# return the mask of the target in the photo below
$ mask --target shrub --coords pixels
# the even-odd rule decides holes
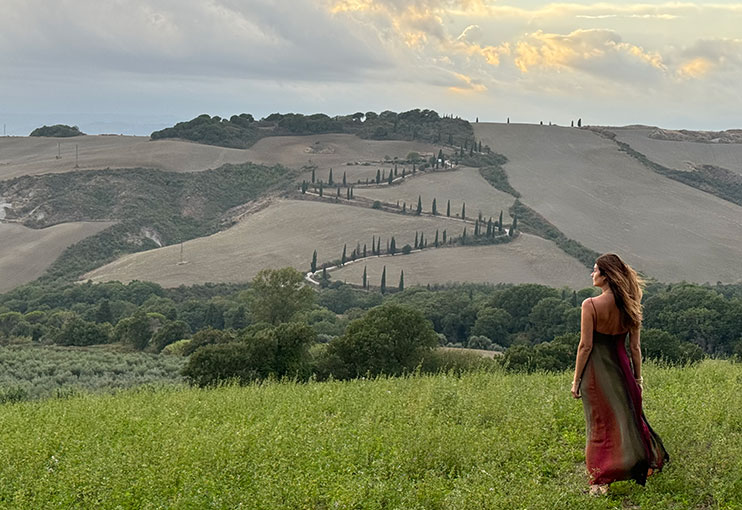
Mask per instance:
[[[368,373],[372,375],[382,374],[397,375],[414,370],[425,354],[438,344],[438,338],[431,324],[419,311],[395,304],[384,304],[369,311],[365,316],[350,323],[343,336],[335,339],[329,343],[327,353],[330,358],[339,361],[333,374],[336,378],[349,378],[362,376]]]

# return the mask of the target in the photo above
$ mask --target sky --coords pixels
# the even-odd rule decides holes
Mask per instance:
[[[345,114],[357,112],[426,108],[479,121],[569,124],[579,118],[591,125],[647,124],[673,129],[723,130],[742,126],[742,2],[576,1],[556,3],[532,0],[61,0],[0,0],[0,124],[7,135],[26,135],[39,125],[61,123],[77,125],[87,133],[145,134],[204,113],[223,116],[248,112],[259,118],[274,112]]]

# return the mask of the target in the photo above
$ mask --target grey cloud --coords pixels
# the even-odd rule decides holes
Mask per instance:
[[[107,71],[188,76],[240,76],[248,78],[307,80],[352,80],[362,78],[368,70],[383,69],[386,65],[369,44],[342,24],[330,22],[328,13],[308,0],[270,3],[258,0],[201,2],[197,0],[175,1],[170,0],[117,2],[112,0],[80,3],[50,3],[37,0],[26,1],[10,0],[0,19],[0,45],[14,50],[0,54],[0,62],[5,68],[18,66],[23,69]]]

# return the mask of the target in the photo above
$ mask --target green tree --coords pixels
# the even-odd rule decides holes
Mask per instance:
[[[140,309],[133,315],[123,319],[118,322],[114,331],[114,337],[123,343],[129,345],[138,350],[142,350],[147,347],[152,335],[152,327],[149,318],[145,312]]]
[[[466,218],[465,211],[465,203],[463,203],[462,206],[462,210],[461,215],[462,219],[464,219]]]
[[[313,167],[311,177],[311,183],[314,184],[315,182],[315,170]]]
[[[437,248],[439,245],[439,231],[437,230],[436,229],[434,241],[434,246]]]
[[[54,338],[55,343],[62,345],[81,346],[110,343],[111,328],[110,324],[101,324],[86,321],[75,314],[65,321],[61,329]]]
[[[347,186],[346,174],[345,170],[343,173],[343,177],[342,184],[344,187]]]
[[[392,185],[393,183],[393,175],[391,169],[390,172],[388,176],[388,185]]]
[[[191,333],[189,325],[182,321],[175,321],[167,324],[160,328],[153,336],[150,342],[151,347],[153,347],[156,352],[160,352],[168,345],[188,337]]]
[[[341,260],[341,265],[343,265],[346,263],[347,259],[346,253],[347,251],[347,244],[344,244]]]
[[[398,288],[399,292],[404,291],[404,273],[401,269],[399,283]]]
[[[331,167],[329,170],[328,182],[328,186],[332,186],[334,185],[333,176],[333,171]]]
[[[430,352],[437,344],[438,340],[432,325],[419,311],[396,304],[384,304],[370,310],[365,316],[350,323],[344,335],[333,340],[328,345],[328,355],[333,356],[340,361],[338,371],[334,375],[339,378],[350,378],[363,376],[367,374],[372,376],[380,374],[397,375],[414,370],[426,354]]]
[[[498,223],[498,230],[501,234],[503,231],[503,211],[501,210]]]
[[[417,215],[420,215],[422,211],[422,206],[421,197],[419,194],[418,201],[416,212]]]
[[[317,269],[317,250],[314,250],[311,263],[310,269],[312,273],[315,273]]]
[[[252,281],[250,290],[251,298],[250,309],[255,320],[275,324],[287,322],[298,312],[311,308],[314,302],[315,296],[314,291],[306,285],[302,274],[295,269],[289,267],[281,269],[267,269],[260,271]]]
[[[383,295],[386,291],[386,266],[383,266],[383,270],[381,278],[381,284],[380,286],[381,292]]]
[[[416,230],[415,234],[414,247],[416,250],[419,246],[418,237],[418,232]]]
[[[381,181],[381,176],[380,169],[377,169],[376,178],[376,184],[379,184]]]
[[[324,182],[320,181],[319,186],[319,196],[322,197],[323,195],[323,183]]]
[[[367,287],[367,266],[364,266],[364,268],[362,276],[362,286],[365,290]]]
[[[395,238],[396,237],[392,236],[390,243],[389,253],[391,253],[391,255],[395,255],[397,250],[396,249],[396,243]]]
[[[447,201],[446,216],[449,218],[451,213],[450,200]]]
[[[432,213],[433,215],[437,215],[437,207],[436,200],[434,197],[432,204]]]
[[[471,330],[471,335],[483,336],[500,345],[505,346],[509,345],[508,338],[509,329],[512,323],[512,317],[507,311],[497,308],[486,307],[481,309],[477,312],[476,321]]]

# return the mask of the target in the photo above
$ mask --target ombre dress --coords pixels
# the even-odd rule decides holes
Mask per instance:
[[[660,470],[669,458],[660,438],[652,429],[643,413],[641,391],[635,380],[625,345],[627,333],[611,335],[597,331],[593,324],[593,347],[582,375],[579,390],[582,396],[587,431],[586,464],[591,484],[605,484],[622,480],[633,479],[643,486],[649,473]]]

